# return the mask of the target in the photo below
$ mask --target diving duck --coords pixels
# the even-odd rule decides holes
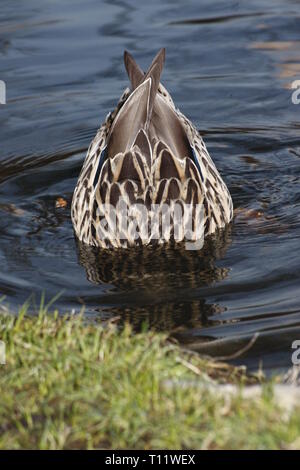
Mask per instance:
[[[232,199],[226,186],[215,166],[197,129],[175,106],[169,93],[159,81],[165,60],[165,49],[161,49],[155,57],[145,74],[128,52],[124,51],[124,63],[132,86],[124,91],[115,110],[108,115],[90,145],[73,195],[71,213],[75,234],[81,243],[102,248],[116,248],[150,244],[154,242],[161,243],[186,239],[184,231],[177,230],[175,217],[171,216],[166,230],[161,231],[162,213],[156,220],[156,226],[152,224],[154,212],[164,207],[171,208],[176,204],[182,207],[189,207],[193,227],[202,226],[202,237],[212,234],[218,229],[224,228],[232,219],[233,213]],[[124,224],[120,222],[121,217],[120,200],[130,212],[130,223]],[[141,229],[133,218],[146,213],[146,230]],[[106,207],[115,209],[112,214]],[[153,230],[149,230],[150,218]],[[140,210],[135,207],[144,207],[144,212]],[[201,212],[195,211],[200,206]]]

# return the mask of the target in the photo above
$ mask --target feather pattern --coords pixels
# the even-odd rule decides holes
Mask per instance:
[[[192,209],[199,205],[203,206],[202,221],[193,211],[193,225],[203,224],[204,236],[211,234],[231,221],[233,213],[232,200],[228,190],[213,162],[199,133],[188,119],[176,108],[170,95],[160,82],[160,78],[165,58],[165,52],[163,48],[154,58],[146,75],[138,66],[131,55],[125,51],[124,56],[125,67],[131,82],[131,89],[126,89],[114,111],[108,115],[89,147],[74,193],[72,202],[71,215],[76,236],[83,243],[104,248],[114,248],[149,244],[155,241],[159,243],[173,240],[175,227],[171,225],[168,230],[158,236],[161,220],[154,224],[154,231],[137,232],[134,222],[123,227],[117,235],[112,228],[116,220],[121,223],[118,202],[122,201],[129,208],[139,205],[147,211],[148,223],[153,222],[153,204],[161,208],[179,203],[189,205]],[[106,212],[105,204],[115,208],[113,221],[111,214]]]

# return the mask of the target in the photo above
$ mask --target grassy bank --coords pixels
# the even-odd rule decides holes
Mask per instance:
[[[176,346],[167,342],[165,337],[151,332],[133,335],[128,328],[119,333],[113,325],[103,327],[93,324],[85,324],[81,317],[60,318],[57,313],[49,314],[42,308],[38,318],[27,317],[24,307],[17,318],[7,314],[0,314],[0,339],[6,343],[6,365],[0,365],[0,448],[38,448],[45,449],[68,448],[198,448],[284,448],[296,445],[300,430],[300,414],[296,410],[288,416],[282,412],[274,402],[270,385],[265,387],[260,399],[243,399],[239,392],[236,396],[218,395],[211,387],[216,382],[231,382],[239,384],[256,381],[246,377],[242,370],[236,369],[185,353]]]

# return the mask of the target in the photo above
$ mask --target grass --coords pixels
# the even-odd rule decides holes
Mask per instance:
[[[43,305],[37,317],[27,316],[25,305],[17,317],[4,312],[0,317],[0,339],[6,343],[6,365],[0,365],[0,449],[18,448],[59,449],[67,448],[172,449],[198,448],[219,449],[255,448],[266,449],[286,448],[295,446],[300,432],[300,414],[297,409],[289,416],[282,413],[272,398],[272,386],[266,385],[260,399],[243,399],[241,395],[229,396],[216,394],[209,386],[217,382],[243,384],[258,382],[256,377],[247,377],[245,371],[198,356],[188,354],[166,340],[165,336],[151,332],[133,334],[128,326],[120,332],[112,323],[105,326],[86,323],[81,315],[77,316],[61,317],[57,312],[49,313]]]

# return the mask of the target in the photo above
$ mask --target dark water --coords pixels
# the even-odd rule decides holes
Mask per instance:
[[[260,333],[254,345],[236,361],[256,368],[261,360],[265,367],[272,370],[290,366],[291,342],[300,338],[300,212],[300,106],[292,103],[291,83],[300,77],[300,2],[290,0],[218,1],[205,0],[167,1],[106,1],[28,0],[21,3],[16,0],[1,0],[0,17],[0,79],[7,83],[7,104],[0,107],[0,263],[0,290],[14,310],[33,292],[38,299],[45,290],[48,300],[63,289],[63,293],[57,303],[61,310],[78,309],[85,303],[87,315],[96,318],[109,318],[116,315],[131,321],[137,328],[144,322],[172,333],[187,346],[219,356],[231,355],[247,345],[256,332]],[[70,218],[71,195],[89,143],[108,111],[112,109],[128,82],[121,58],[124,48],[130,50],[144,69],[161,46],[167,47],[167,58],[162,80],[172,94],[176,104],[201,130],[209,150],[231,191],[235,207],[244,210],[232,226],[218,237],[210,239],[201,253],[165,250],[140,251],[115,258],[76,248]],[[63,197],[68,203],[67,208],[55,208],[57,197]]]

